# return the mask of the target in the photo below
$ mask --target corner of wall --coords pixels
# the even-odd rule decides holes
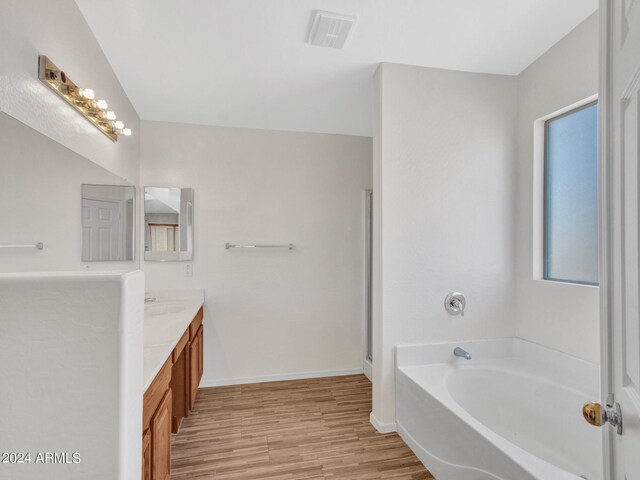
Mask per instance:
[[[534,266],[534,261],[542,263],[540,229],[536,232],[534,225],[541,222],[541,207],[534,202],[542,202],[540,164],[534,165],[536,155],[542,147],[538,145],[543,139],[538,122],[545,117],[588,98],[598,93],[599,73],[599,15],[597,11],[586,19],[517,76],[518,107],[517,130],[518,143],[516,181],[516,271],[516,334],[520,337],[564,352],[592,362],[599,363],[599,296],[597,288],[563,283],[541,281],[541,266]]]

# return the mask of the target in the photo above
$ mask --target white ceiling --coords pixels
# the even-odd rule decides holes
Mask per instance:
[[[179,214],[181,201],[181,188],[151,187],[145,187],[145,208],[144,206],[145,213],[160,213]]]
[[[487,73],[517,74],[598,8],[597,0],[173,0],[76,0],[132,102],[142,119],[226,126],[361,135],[372,135],[372,75],[381,61]],[[312,12],[315,8],[359,16],[353,35],[345,50],[314,47],[305,42]]]

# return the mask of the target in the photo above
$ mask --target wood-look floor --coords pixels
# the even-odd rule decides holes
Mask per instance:
[[[371,408],[371,383],[362,375],[199,389],[192,415],[185,419],[179,433],[172,438],[172,480],[259,480],[331,479],[337,480],[402,479],[420,480],[433,478],[409,449],[396,434],[378,434],[368,421]]]

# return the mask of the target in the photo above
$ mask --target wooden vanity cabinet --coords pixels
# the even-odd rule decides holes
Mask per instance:
[[[151,447],[151,433],[150,429],[146,429],[143,434],[142,451],[142,480],[151,480],[151,460],[152,456]]]
[[[203,374],[203,350],[204,346],[203,339],[203,329],[202,325],[201,325],[198,331],[198,339],[199,349],[198,354],[199,352],[198,361],[198,368],[199,372],[198,379],[198,384],[199,384],[202,378]]]
[[[170,356],[164,364],[144,394],[143,399],[143,455],[142,476],[143,480],[168,480],[170,476],[170,450],[172,407],[170,386],[172,366],[172,360]]]
[[[151,423],[152,451],[152,480],[170,480],[170,459],[172,420],[172,392],[169,387],[156,411]]]
[[[172,369],[171,387],[173,395],[173,401],[172,433],[177,433],[183,418],[189,416],[190,412],[190,371],[189,348],[189,330],[187,329],[173,352],[173,357],[174,363]]]
[[[189,416],[194,404],[203,371],[203,311],[201,307],[193,320],[180,339],[155,378],[144,394],[143,401],[142,480],[170,480],[170,459],[171,433],[176,433],[183,418]]]
[[[201,308],[191,324],[189,329],[191,341],[189,346],[190,368],[190,373],[189,377],[190,387],[189,405],[190,411],[194,406],[198,388],[201,380],[203,367],[203,344],[202,321],[203,317]]]
[[[196,335],[191,341],[189,349],[190,364],[189,373],[190,388],[189,405],[190,411],[194,407],[199,381],[199,365],[198,367],[200,350],[199,341],[199,337]]]

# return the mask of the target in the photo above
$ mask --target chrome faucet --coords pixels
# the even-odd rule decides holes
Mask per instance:
[[[456,357],[461,357],[467,359],[465,360],[470,360],[471,358],[471,354],[465,350],[460,347],[455,347],[454,351],[453,352]]]

